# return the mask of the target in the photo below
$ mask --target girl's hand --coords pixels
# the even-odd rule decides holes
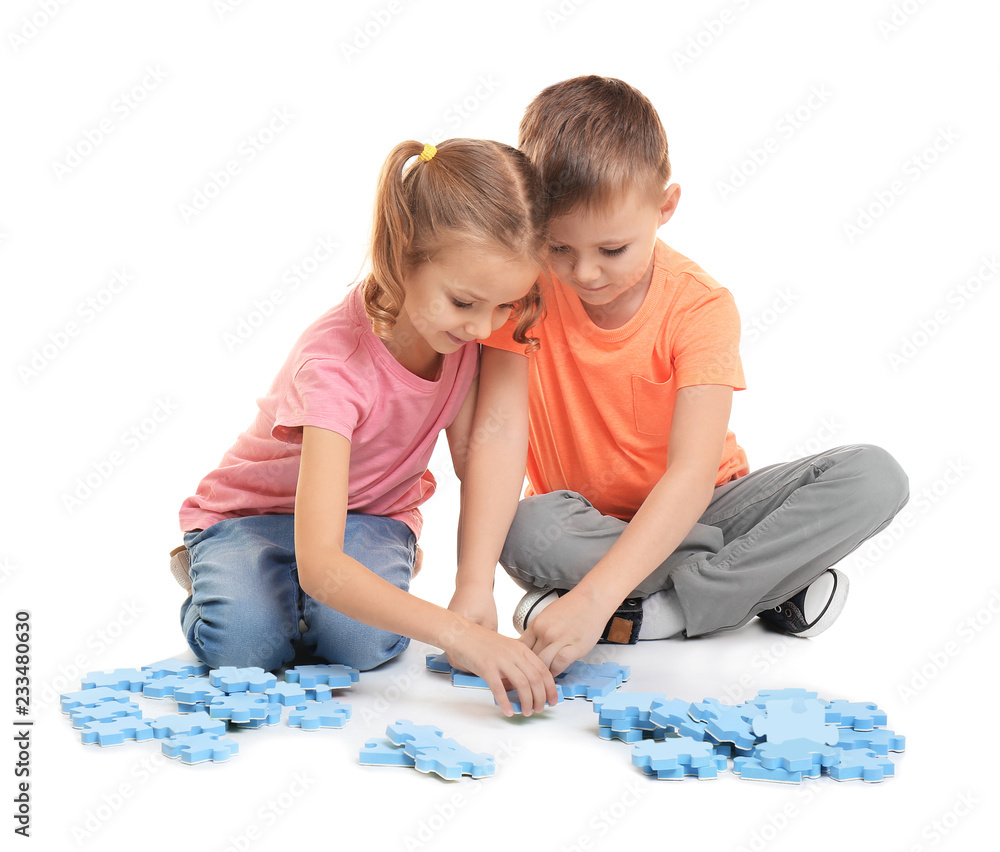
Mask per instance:
[[[496,632],[498,625],[498,620],[495,601],[491,592],[472,592],[466,589],[457,588],[448,606],[449,610],[463,616],[480,625]]]
[[[587,601],[572,590],[545,607],[532,621],[519,640],[535,653],[554,675],[560,674],[573,662],[583,657],[593,649],[601,637],[610,616],[605,607]]]
[[[461,634],[443,648],[454,666],[476,674],[485,680],[505,715],[510,717],[515,713],[505,692],[509,689],[516,690],[523,715],[530,716],[533,711],[541,711],[547,703],[555,705],[558,697],[553,677],[542,661],[519,640],[503,636],[478,624],[468,623]]]

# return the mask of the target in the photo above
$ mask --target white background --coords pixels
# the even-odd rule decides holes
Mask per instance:
[[[0,12],[0,263],[5,457],[0,558],[9,665],[3,715],[13,721],[14,612],[32,613],[32,842],[120,850],[163,837],[200,849],[274,849],[362,841],[376,848],[620,848],[640,842],[775,850],[860,843],[867,849],[974,848],[995,813],[997,794],[983,714],[998,697],[995,678],[1000,592],[988,536],[996,427],[987,367],[997,365],[997,6],[987,2],[758,2],[368,3],[13,2]],[[909,743],[896,777],[878,786],[821,779],[798,788],[725,779],[671,784],[646,780],[631,764],[625,744],[598,740],[591,706],[577,700],[529,720],[505,721],[486,694],[456,689],[426,672],[418,645],[353,688],[354,718],[345,729],[307,734],[285,727],[238,734],[242,752],[228,764],[187,767],[157,758],[158,744],[84,748],[53,700],[90,671],[141,665],[186,651],[177,618],[183,595],[167,572],[167,552],[179,542],[176,509],[239,433],[300,331],[342,296],[363,265],[375,176],[395,142],[478,135],[514,143],[521,110],[543,86],[584,72],[622,77],[653,100],[666,127],[682,204],[660,235],[733,291],[744,321],[743,357],[749,389],[737,395],[731,424],[755,467],[847,442],[872,442],[888,448],[910,474],[912,499],[891,528],[842,563],[853,580],[847,611],[829,632],[813,640],[786,639],[755,624],[718,638],[599,649],[595,657],[632,665],[631,687],[685,698],[743,700],[762,687],[807,686],[824,697],[877,701]],[[428,724],[501,760],[495,779],[451,784],[410,771],[358,767],[358,746],[398,717]],[[440,493],[426,506],[425,567],[412,592],[444,605],[452,592],[457,486],[441,446],[434,462]],[[503,631],[519,594],[501,570],[496,591]],[[16,793],[12,752],[4,771],[6,814]],[[219,191],[217,173],[232,160],[239,172]],[[295,288],[286,276],[296,263],[312,270]],[[200,192],[213,196],[199,213],[184,215]]]

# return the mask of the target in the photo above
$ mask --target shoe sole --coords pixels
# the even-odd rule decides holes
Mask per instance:
[[[189,554],[186,547],[181,546],[170,552],[170,571],[177,583],[189,593],[192,593],[192,585],[190,577],[190,561]]]
[[[526,594],[520,601],[515,609],[513,616],[513,624],[518,633],[523,633],[526,628],[526,621],[536,604],[544,597],[551,593],[553,589],[537,589]]]
[[[835,569],[828,569],[834,576],[835,584],[833,593],[820,616],[807,628],[801,632],[792,635],[803,638],[808,638],[818,635],[826,630],[833,624],[843,611],[849,589],[849,580],[845,574]]]

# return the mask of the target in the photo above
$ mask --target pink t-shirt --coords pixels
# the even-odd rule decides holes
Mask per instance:
[[[360,284],[302,334],[265,397],[258,400],[259,412],[249,428],[224,455],[218,467],[201,480],[196,493],[183,502],[180,512],[180,530],[203,529],[224,519],[254,515],[293,513],[304,425],[332,430],[351,441],[347,510],[395,518],[406,523],[419,536],[423,520],[418,507],[432,495],[437,483],[427,467],[439,432],[453,422],[478,370],[478,344],[472,343],[445,357],[438,381],[423,380],[400,365],[373,331],[364,311]]]

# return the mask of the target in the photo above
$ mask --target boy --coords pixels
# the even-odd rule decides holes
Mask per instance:
[[[806,637],[823,631],[840,614],[848,588],[845,575],[829,567],[886,526],[908,500],[907,477],[889,453],[869,445],[843,446],[805,459],[750,472],[745,454],[727,427],[733,391],[745,388],[738,348],[740,323],[732,296],[697,265],[656,238],[677,208],[681,187],[671,183],[666,136],[653,105],[637,90],[618,80],[587,75],[549,86],[529,106],[521,122],[519,145],[539,169],[553,201],[549,264],[555,280],[546,293],[547,314],[532,331],[541,348],[513,365],[510,353],[524,353],[505,326],[485,341],[484,361],[529,384],[528,496],[519,504],[500,561],[527,593],[515,612],[515,624],[526,643],[555,674],[602,642],[623,643],[682,635],[692,637],[740,627],[757,614],[788,633]]]

